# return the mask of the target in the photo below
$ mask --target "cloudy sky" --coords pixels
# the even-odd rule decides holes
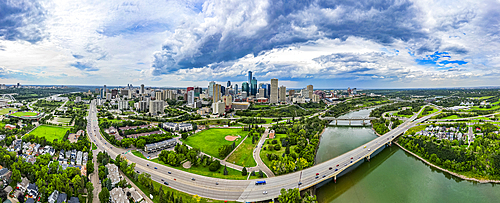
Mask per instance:
[[[272,78],[278,78],[282,84],[295,89],[312,83],[315,87],[334,88],[382,88],[492,86],[500,86],[500,0],[445,0],[441,1],[423,0],[397,0],[393,1],[365,0],[348,1],[342,0],[211,0],[205,1],[193,0],[179,1],[157,0],[0,0],[0,83],[90,85],[125,85],[131,83],[136,86],[142,83],[153,86],[181,87],[188,86],[207,86],[209,81],[213,80],[224,84],[228,80],[239,83],[247,80],[247,73],[250,69],[259,82],[268,82]]]

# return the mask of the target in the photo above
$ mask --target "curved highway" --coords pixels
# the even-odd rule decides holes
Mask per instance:
[[[305,189],[315,185],[323,181],[327,178],[334,177],[358,161],[370,156],[377,148],[381,147],[390,142],[402,133],[416,124],[424,121],[437,113],[435,113],[416,120],[417,114],[398,127],[387,133],[363,145],[344,154],[319,164],[303,170],[288,174],[264,179],[267,183],[264,185],[255,185],[255,180],[232,180],[207,177],[186,172],[179,170],[143,159],[128,153],[124,155],[130,162],[136,163],[136,171],[139,173],[150,173],[152,179],[162,184],[167,181],[168,186],[180,191],[191,194],[213,199],[246,202],[250,202],[268,200],[278,197],[282,188],[288,189],[293,188]],[[97,112],[95,105],[95,101],[92,101],[89,112],[88,126],[91,141],[95,143],[101,151],[106,151],[113,159],[119,154],[124,154],[127,150],[114,147],[103,138],[99,132]]]

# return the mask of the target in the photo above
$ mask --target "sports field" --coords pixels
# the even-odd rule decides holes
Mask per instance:
[[[31,116],[35,116],[39,114],[35,112],[17,112],[12,114],[11,115],[11,116],[20,117],[29,116],[27,117]]]
[[[53,141],[55,139],[61,140],[64,136],[66,132],[67,131],[71,128],[70,127],[50,126],[44,125],[42,125],[38,127],[30,133],[28,134],[32,135],[44,137],[49,141]]]
[[[237,129],[211,128],[211,129],[205,130],[194,135],[188,137],[187,139],[181,141],[192,147],[200,149],[203,152],[209,155],[219,158],[225,158],[223,157],[219,157],[219,148],[224,145],[234,143],[225,139],[226,135],[240,136],[240,138],[235,141],[237,146],[248,133],[239,128]]]

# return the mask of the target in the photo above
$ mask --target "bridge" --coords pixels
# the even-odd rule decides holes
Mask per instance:
[[[16,99],[11,95],[13,94],[2,94],[0,98],[0,102],[9,102],[16,101]]]
[[[349,121],[349,125],[353,124],[352,123],[352,121],[362,121],[362,125],[368,124],[364,122],[367,121],[378,119],[374,117],[355,117],[345,118],[327,117],[320,117],[322,116],[318,117],[322,120],[328,120],[336,123],[333,125],[338,125],[338,121]]]
[[[248,180],[236,180],[222,179],[203,176],[176,169],[171,167],[140,158],[130,153],[124,154],[127,150],[111,146],[100,134],[96,115],[97,111],[95,105],[95,101],[92,101],[90,109],[88,123],[88,135],[98,147],[97,151],[105,151],[113,158],[121,154],[131,163],[136,163],[135,170],[139,173],[147,173],[151,175],[152,180],[161,183],[168,182],[171,188],[190,194],[218,200],[225,200],[243,202],[251,202],[271,200],[278,197],[282,188],[286,189],[295,188],[303,190],[316,186],[320,187],[322,185],[332,181],[336,182],[338,178],[352,170],[364,162],[369,160],[385,148],[391,145],[396,138],[410,128],[421,122],[425,121],[439,112],[415,120],[418,114],[416,114],[398,127],[383,135],[359,147],[341,155],[324,162],[300,171],[274,177],[264,179]],[[256,185],[255,180],[265,180],[267,184],[261,185]]]

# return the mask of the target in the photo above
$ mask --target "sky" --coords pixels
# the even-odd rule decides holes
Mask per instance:
[[[247,81],[247,72],[251,70],[259,83],[269,82],[271,78],[279,78],[279,84],[292,88],[300,88],[310,84],[320,88],[428,88],[494,86],[500,86],[500,0],[358,0],[354,1],[336,0],[192,0],[180,1],[158,0],[0,0],[0,84],[63,85],[95,85],[124,86],[128,84],[164,87],[208,86],[208,82],[213,81],[224,84],[229,80],[234,84]]]

